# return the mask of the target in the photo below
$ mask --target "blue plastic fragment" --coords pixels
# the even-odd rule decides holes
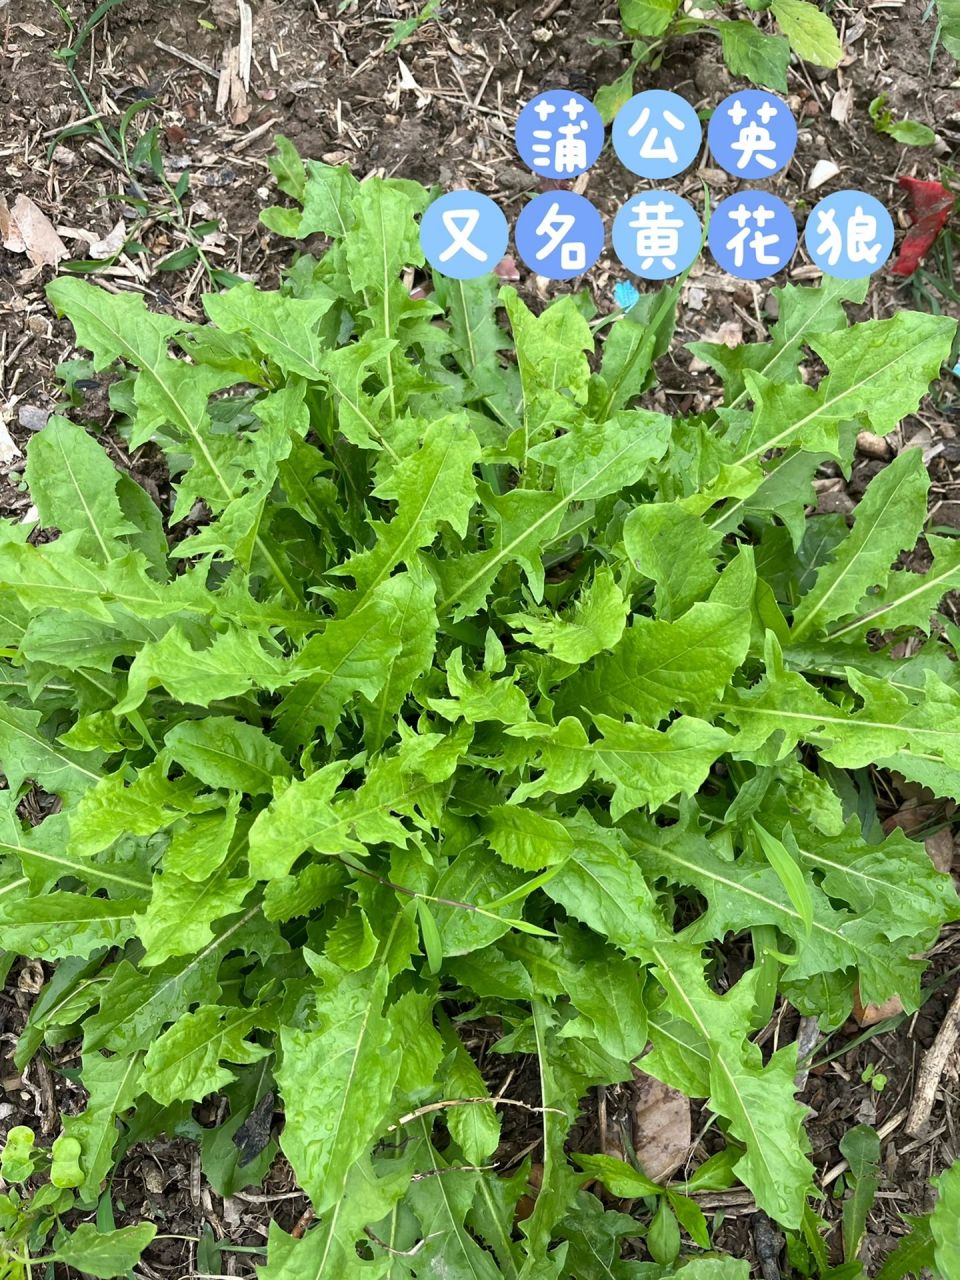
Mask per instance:
[[[632,283],[628,281],[620,281],[614,287],[614,298],[618,305],[626,311],[630,309],[639,301],[640,293]]]

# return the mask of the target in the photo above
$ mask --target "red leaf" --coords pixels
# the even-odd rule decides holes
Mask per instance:
[[[892,269],[894,274],[906,277],[912,275],[920,265],[949,219],[954,205],[954,195],[939,182],[919,180],[908,176],[901,176],[898,184],[908,192],[912,222]]]

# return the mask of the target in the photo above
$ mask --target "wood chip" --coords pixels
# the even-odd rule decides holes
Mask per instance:
[[[840,172],[840,168],[834,161],[827,159],[821,159],[815,164],[807,183],[807,190],[815,190],[837,176]]]
[[[868,457],[881,460],[887,460],[891,454],[891,449],[887,440],[882,436],[866,431],[860,431],[856,438],[856,447],[858,452]]]
[[[848,121],[854,105],[854,88],[848,85],[838,90],[834,95],[831,102],[830,112],[832,120],[844,126]]]
[[[218,86],[216,102],[216,110],[219,115],[227,115],[233,125],[243,124],[249,119],[251,112],[248,102],[247,93],[240,74],[240,46],[229,46],[225,48]]]
[[[252,47],[253,31],[252,12],[249,4],[244,0],[237,0],[237,5],[240,21],[240,33],[238,51],[238,74],[245,91],[249,91],[250,83],[250,72],[252,57]]]
[[[7,464],[21,457],[21,452],[11,436],[4,420],[0,417],[0,464]]]
[[[0,237],[4,248],[13,253],[26,253],[31,263],[36,267],[56,265],[70,254],[50,220],[30,198],[21,193],[16,198],[12,208],[8,208],[5,200],[0,195]]]

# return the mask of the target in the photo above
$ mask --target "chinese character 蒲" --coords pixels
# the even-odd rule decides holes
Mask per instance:
[[[516,129],[517,148],[524,162],[534,171],[545,177],[556,179],[573,178],[586,171],[595,161],[602,147],[604,132],[603,122],[596,108],[587,99],[572,91],[552,90],[539,95],[526,105],[518,118]]]
[[[432,203],[424,213],[420,230],[421,247],[428,262],[436,269],[453,278],[470,279],[491,272],[501,260],[506,249],[509,232],[505,216],[494,201],[485,195],[465,190],[448,193]]]
[[[722,201],[711,216],[709,242],[712,254],[722,268],[742,279],[757,280],[776,273],[784,267],[794,252],[797,241],[797,230],[792,214],[783,201],[762,191],[747,191]]]
[[[887,210],[878,200],[862,191],[840,191],[824,198],[812,211],[805,232],[806,247],[814,263],[826,274],[845,279],[856,279],[868,276],[880,268],[887,260],[893,247],[894,231],[892,220]]]
[[[702,128],[696,112],[687,101],[675,93],[659,90],[649,90],[636,95],[627,102],[614,119],[613,132],[614,150],[623,164],[634,173],[649,179],[663,179],[680,173],[696,159],[702,139]]]
[[[635,274],[644,278],[658,280],[668,279],[684,270],[695,260],[701,245],[702,229],[695,211],[688,202],[666,191],[643,193],[627,202],[619,212],[614,223],[613,234],[614,248],[623,264]]]
[[[722,168],[735,176],[748,179],[766,178],[783,169],[793,156],[797,140],[796,123],[786,103],[776,95],[758,90],[745,90],[731,95],[718,105],[713,114],[708,131],[709,145],[715,159]]]
[[[519,254],[525,263],[540,275],[553,279],[570,279],[591,267],[600,255],[604,241],[604,229],[600,214],[588,200],[570,191],[556,191],[536,197],[522,210],[516,226],[515,238]]]

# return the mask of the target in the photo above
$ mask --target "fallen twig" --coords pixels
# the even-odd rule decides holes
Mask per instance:
[[[923,1057],[919,1072],[917,1085],[906,1122],[906,1132],[914,1138],[928,1120],[932,1111],[938,1086],[948,1059],[955,1047],[960,1031],[960,987],[957,992],[932,1044]]]

